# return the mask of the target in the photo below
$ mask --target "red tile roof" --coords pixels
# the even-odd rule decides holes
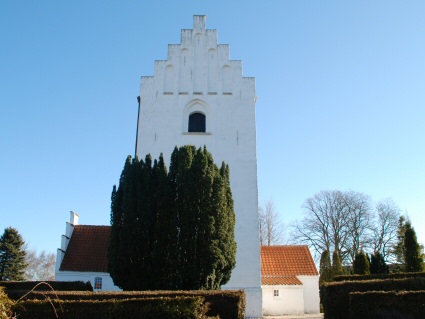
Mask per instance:
[[[273,277],[275,276],[271,277],[262,277],[262,284],[265,285],[302,285],[302,282],[295,276],[279,276]]]
[[[283,277],[305,275],[310,275],[315,276],[319,275],[315,264],[309,249],[307,245],[286,245],[284,246],[262,246],[261,250],[262,270],[262,277]]]
[[[61,271],[99,272],[107,272],[108,261],[107,256],[111,228],[108,226],[77,225],[75,225],[70,241],[60,268]]]

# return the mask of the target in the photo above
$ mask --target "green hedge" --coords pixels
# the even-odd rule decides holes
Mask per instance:
[[[182,296],[177,298],[156,298],[134,299],[87,300],[67,300],[63,301],[37,300],[29,300],[21,302],[14,310],[20,319],[45,319],[49,318],[86,319],[100,318],[117,319],[127,318],[160,319],[164,318],[173,319],[197,319],[206,318],[202,297],[186,297]]]
[[[333,279],[338,282],[343,281],[361,281],[365,280],[384,279],[392,279],[415,278],[419,278],[417,277],[425,278],[425,272],[417,272],[415,273],[401,273],[385,274],[381,274],[359,275],[343,275],[335,276]]]
[[[366,319],[406,318],[416,319],[425,318],[425,291],[392,292],[373,291],[375,292],[358,292],[350,293],[350,318],[355,319],[359,318]]]
[[[24,291],[28,292],[35,288],[35,290],[40,291],[47,291],[52,289],[50,287],[57,291],[94,291],[90,282],[76,281],[0,281],[0,286],[6,287],[4,288],[9,295],[9,291]]]
[[[131,299],[162,298],[197,297],[202,297],[207,308],[207,316],[220,316],[221,319],[240,319],[244,318],[245,312],[245,294],[242,290],[236,291],[221,291],[201,290],[199,291],[144,291],[122,292],[83,292],[59,291],[55,292],[49,291],[44,292],[34,291],[26,296],[27,299],[34,299],[43,300],[47,298],[63,300],[108,300]],[[23,292],[16,292],[19,297]],[[11,294],[10,297],[16,297]]]
[[[420,290],[425,290],[425,278],[417,277],[418,278],[395,279],[361,281],[350,281],[327,283],[321,285],[320,290],[321,297],[324,313],[324,319],[346,319],[350,318],[349,309],[349,293],[354,292],[381,291],[398,291],[405,290],[409,291]]]

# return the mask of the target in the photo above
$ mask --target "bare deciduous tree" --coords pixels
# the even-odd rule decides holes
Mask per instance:
[[[401,210],[391,199],[386,199],[379,202],[376,206],[376,219],[375,226],[373,230],[373,238],[372,247],[374,252],[379,252],[384,258],[386,262],[395,262],[395,257],[392,253],[393,248],[397,241],[397,233],[399,225],[399,221]]]
[[[273,200],[269,199],[269,200],[265,202],[264,207],[262,206],[259,207],[260,231],[260,241],[261,245],[266,245],[268,246],[276,244],[282,244],[284,241],[284,230],[285,228],[283,222],[280,220],[279,215],[274,206]]]
[[[326,250],[331,251],[340,250],[346,240],[347,228],[346,230],[347,221],[341,205],[342,192],[336,191],[321,191],[305,201],[302,207],[304,211],[304,217],[300,222],[296,222],[291,227],[294,233],[293,237],[296,242],[307,244],[312,247],[316,254],[314,255],[319,255]]]
[[[370,196],[356,192],[350,191],[345,193],[345,198],[347,210],[349,231],[346,251],[347,251],[348,262],[352,264],[356,256],[363,249],[367,249],[371,242],[371,237],[373,226],[373,221],[374,215]]]
[[[347,192],[335,191],[321,191],[305,201],[303,206],[304,212],[304,217],[301,221],[292,225],[292,233],[297,242],[307,244],[313,248],[316,256],[320,256],[321,253],[326,250],[339,252],[341,258],[344,263],[351,263],[357,253],[365,246],[367,246],[373,217],[369,196],[356,192],[351,191]]]
[[[25,272],[25,280],[34,281],[47,281],[54,280],[55,276],[55,260],[56,258],[54,253],[47,253],[46,251],[42,251],[39,255],[36,250],[27,250],[26,259],[28,266]]]

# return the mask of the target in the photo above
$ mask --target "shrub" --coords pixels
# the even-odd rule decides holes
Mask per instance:
[[[398,292],[392,291],[388,292],[378,291],[380,292],[375,291],[371,292],[356,292],[350,293],[350,318],[355,319],[359,318],[366,319],[403,318],[424,318],[425,308],[425,291],[408,291]]]
[[[156,319],[160,318],[179,319],[193,319],[206,318],[202,297],[182,297],[175,298],[157,298],[135,299],[86,300],[68,300],[64,301],[52,300],[32,300],[22,301],[15,309],[20,319],[27,319],[64,318],[71,319],[76,318],[81,319],[104,318],[112,319],[131,318]]]
[[[393,279],[414,278],[425,278],[425,272],[417,272],[415,273],[401,273],[385,274],[381,274],[359,275],[344,275],[336,276],[332,279],[337,282],[346,281],[361,281],[365,280],[384,279]]]
[[[371,255],[370,273],[373,274],[388,274],[389,272],[389,267],[386,263],[384,258],[382,254],[378,252],[375,252],[377,253]]]
[[[334,276],[338,276],[343,274],[344,272],[342,265],[342,261],[339,252],[335,250],[333,253],[332,262],[331,272],[332,276],[332,281]]]
[[[356,254],[353,264],[353,270],[355,274],[363,275],[370,274],[370,264],[368,259],[366,255],[363,250]]]
[[[0,286],[5,287],[5,290],[8,295],[12,291],[19,291],[28,292],[34,289],[38,291],[44,291],[52,289],[58,291],[94,291],[90,282],[76,281],[40,281],[10,281],[6,282],[4,281],[0,282]]]
[[[420,290],[425,290],[425,278],[407,278],[403,279],[392,279],[380,280],[358,281],[351,281],[328,283],[322,285],[320,290],[321,294],[321,298],[323,306],[325,319],[345,319],[350,317],[349,304],[349,293],[354,292],[381,291],[396,291],[405,290],[409,291]]]
[[[245,312],[245,294],[242,290],[236,291],[218,291],[204,290],[202,291],[143,291],[121,292],[90,292],[84,291],[76,292],[68,291],[64,292],[58,291],[59,292],[45,291],[47,292],[36,291],[29,293],[25,298],[32,299],[44,300],[48,298],[52,300],[57,299],[65,301],[92,300],[110,300],[133,299],[164,298],[197,297],[202,297],[207,308],[207,316],[218,316],[222,319],[244,318]]]
[[[9,317],[10,310],[13,304],[13,303],[8,297],[4,291],[4,287],[0,287],[0,319],[8,319]]]

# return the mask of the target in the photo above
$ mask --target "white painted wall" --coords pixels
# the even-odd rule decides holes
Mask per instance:
[[[95,277],[102,277],[102,290],[96,290],[95,288],[94,291],[121,291],[121,289],[115,286],[112,279],[108,273],[92,272],[83,272],[61,271],[57,271],[56,274],[56,281],[83,281],[85,282],[90,281],[93,287],[95,287]]]
[[[158,158],[160,153],[164,153],[164,159],[169,166],[170,155],[176,145],[181,146],[189,144],[201,147],[205,144],[219,166],[223,160],[230,166],[231,182],[236,218],[237,263],[230,280],[224,289],[245,289],[247,297],[247,317],[262,317],[261,271],[258,214],[257,168],[255,106],[255,79],[242,76],[242,61],[229,60],[229,45],[218,45],[217,31],[205,29],[206,16],[194,16],[194,30],[182,30],[181,44],[168,46],[168,59],[164,61],[155,61],[155,76],[142,77],[140,96],[141,100],[138,134],[137,153],[140,159],[150,152],[153,158]],[[200,111],[206,115],[206,133],[188,133],[188,115],[195,111]]]
[[[274,286],[268,285],[262,285],[263,303],[263,315],[274,315],[299,314],[304,314],[304,300],[303,285],[278,285]],[[279,297],[274,297],[274,290],[279,290]]]
[[[303,284],[304,288],[304,313],[320,313],[320,307],[319,284],[319,276],[296,276]]]

